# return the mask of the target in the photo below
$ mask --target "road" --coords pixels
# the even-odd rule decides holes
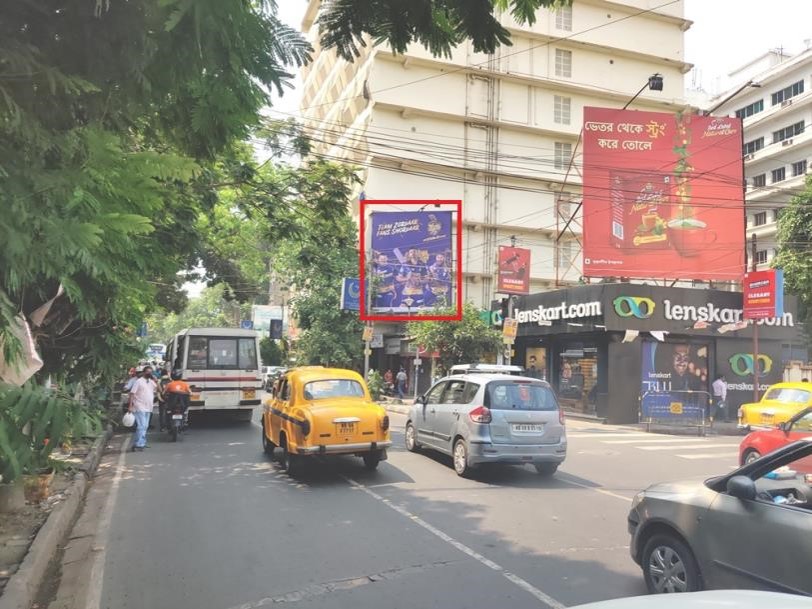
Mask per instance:
[[[197,609],[250,609],[283,603],[297,609],[394,608],[558,608],[645,592],[639,569],[629,558],[626,517],[632,495],[651,483],[667,479],[703,479],[734,467],[738,438],[663,436],[577,421],[569,421],[569,458],[555,477],[544,479],[529,466],[490,471],[470,480],[457,478],[446,457],[408,453],[403,447],[404,416],[392,415],[394,447],[376,472],[365,471],[359,458],[346,457],[309,469],[300,480],[291,479],[262,454],[257,424],[195,427],[179,444],[154,435],[145,453],[108,454],[107,489],[96,542],[95,568],[88,580],[99,582],[89,607],[124,609],[192,608]]]

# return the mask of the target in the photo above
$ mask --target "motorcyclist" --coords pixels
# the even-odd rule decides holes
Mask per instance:
[[[189,407],[190,402],[191,388],[186,382],[182,380],[182,371],[178,369],[173,369],[170,375],[171,381],[164,386],[165,410],[168,417],[177,410],[181,410],[184,415]],[[165,425],[170,426],[170,422],[168,419]]]

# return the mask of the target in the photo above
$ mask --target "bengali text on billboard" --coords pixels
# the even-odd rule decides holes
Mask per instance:
[[[674,114],[587,107],[584,111],[583,195],[584,275],[591,277],[613,277],[712,280],[739,280],[743,276],[745,260],[741,120],[735,117],[702,117],[687,113]]]
[[[507,294],[530,294],[530,250],[516,247],[500,246],[498,253],[498,277],[497,292]]]

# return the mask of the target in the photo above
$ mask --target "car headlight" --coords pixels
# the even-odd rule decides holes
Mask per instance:
[[[632,509],[635,509],[642,501],[645,497],[645,491],[641,491],[634,496],[632,503]]]

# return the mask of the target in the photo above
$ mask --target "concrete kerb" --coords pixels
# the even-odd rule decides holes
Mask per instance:
[[[94,443],[66,492],[66,499],[55,507],[37,534],[17,572],[8,581],[0,598],[0,609],[29,609],[35,598],[42,584],[50,562],[56,554],[59,546],[67,534],[79,511],[87,488],[88,481],[95,472],[107,443],[112,436],[112,426],[108,425],[107,429]]]

